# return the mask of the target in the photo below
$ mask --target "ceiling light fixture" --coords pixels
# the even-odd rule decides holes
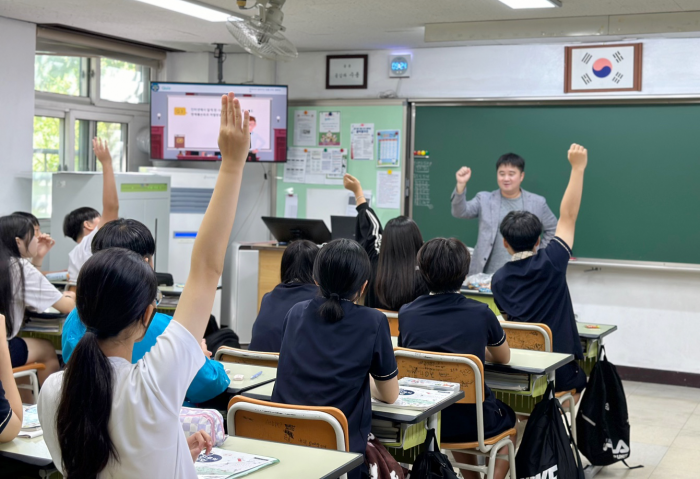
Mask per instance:
[[[180,13],[212,22],[226,22],[232,15],[223,11],[208,7],[198,3],[181,0],[135,0],[137,1]]]
[[[498,0],[513,9],[531,9],[550,8],[561,7],[562,5],[561,0]]]

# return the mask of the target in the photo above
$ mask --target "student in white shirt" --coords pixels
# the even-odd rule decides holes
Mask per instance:
[[[179,414],[188,386],[205,360],[200,344],[210,315],[229,239],[222,231],[230,231],[233,225],[243,171],[249,145],[248,112],[241,114],[240,102],[230,93],[222,98],[221,125],[218,142],[222,155],[222,162],[215,189],[194,244],[190,272],[173,319],[151,350],[135,364],[130,363],[134,343],[143,337],[156,308],[157,280],[152,269],[139,254],[120,248],[100,250],[86,262],[78,279],[78,313],[88,330],[76,347],[65,371],[51,376],[43,387],[39,398],[38,411],[46,443],[56,467],[66,477],[197,478],[193,462],[202,450],[212,448],[212,439],[203,433],[186,440],[179,422]]]
[[[26,212],[18,211],[11,214],[27,217],[30,220],[34,228],[34,234],[38,241],[37,253],[32,259],[32,263],[37,269],[41,270],[44,258],[55,244],[55,240],[48,234],[41,232],[39,220],[32,213]]]
[[[69,254],[68,272],[71,289],[74,289],[81,267],[91,256],[91,243],[93,238],[100,226],[118,218],[119,212],[119,203],[111,155],[107,143],[96,137],[92,142],[96,157],[102,166],[103,174],[103,211],[102,216],[95,208],[82,207],[72,211],[64,218],[63,227],[64,235],[73,239],[77,244]]]
[[[36,267],[32,265],[31,259],[37,255],[38,240],[34,233],[34,227],[27,217],[19,215],[9,215],[0,218],[0,241],[10,256],[10,264],[9,271],[11,279],[12,305],[5,306],[6,326],[12,365],[17,367],[34,362],[45,363],[46,369],[37,372],[40,385],[51,374],[59,370],[59,363],[53,346],[49,341],[32,338],[21,338],[17,336],[23,322],[26,308],[40,313],[51,307],[67,315],[75,306],[75,294],[71,292],[62,293],[56,289]]]

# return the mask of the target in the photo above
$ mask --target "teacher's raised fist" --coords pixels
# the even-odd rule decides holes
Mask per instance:
[[[576,144],[572,144],[568,152],[568,158],[573,168],[585,168],[587,164],[588,154],[587,150],[583,146]]]
[[[471,177],[471,169],[467,167],[462,167],[457,171],[456,176],[457,184],[461,186],[463,186],[467,184]]]

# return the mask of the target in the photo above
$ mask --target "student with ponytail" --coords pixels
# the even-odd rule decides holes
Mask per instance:
[[[219,146],[223,157],[215,189],[194,244],[190,272],[173,319],[153,347],[135,364],[131,364],[134,343],[144,337],[157,306],[157,281],[154,271],[140,254],[122,248],[110,248],[97,252],[84,264],[77,282],[79,315],[86,327],[86,333],[76,346],[66,370],[50,376],[39,395],[38,411],[46,443],[55,465],[64,476],[71,478],[120,477],[147,478],[197,478],[193,463],[202,450],[212,448],[211,439],[203,432],[186,439],[179,422],[179,412],[188,387],[206,359],[199,345],[206,327],[223,267],[229,237],[220,231],[230,231],[233,225],[243,170],[249,146],[248,111],[242,114],[239,102],[231,94],[223,97]]]
[[[398,396],[397,366],[393,351],[388,323],[382,312],[355,304],[366,288],[371,271],[369,258],[360,244],[352,240],[338,238],[322,247],[314,263],[314,278],[320,289],[320,296],[294,305],[285,318],[280,356],[272,400],[281,403],[312,406],[327,406],[339,408],[348,419],[350,451],[364,454],[371,425],[371,396],[392,404]],[[348,478],[360,478],[359,468],[348,474]]]

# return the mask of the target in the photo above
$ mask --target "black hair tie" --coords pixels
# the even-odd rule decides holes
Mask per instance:
[[[91,333],[95,335],[98,335],[98,330],[95,328],[91,327],[87,327],[86,330],[87,333]]]
[[[329,297],[330,299],[334,299],[338,301],[340,300],[340,296],[336,293],[331,293]]]

